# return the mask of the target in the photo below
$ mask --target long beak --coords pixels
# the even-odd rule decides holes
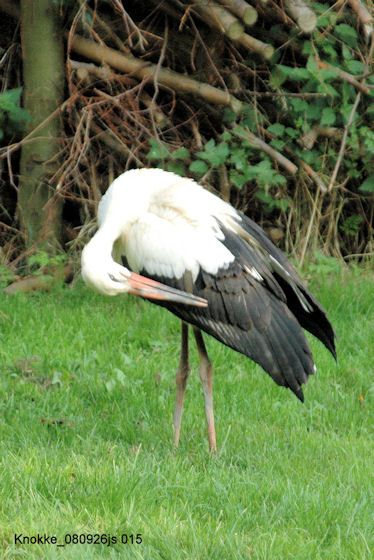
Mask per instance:
[[[150,299],[168,301],[192,306],[203,307],[207,307],[208,303],[205,299],[193,295],[165,285],[137,274],[132,272],[128,282],[131,288],[128,293],[145,298]]]

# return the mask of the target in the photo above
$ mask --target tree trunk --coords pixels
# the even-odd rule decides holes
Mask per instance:
[[[21,36],[23,59],[24,105],[31,117],[27,133],[41,123],[61,105],[64,92],[64,64],[63,33],[58,14],[58,4],[49,0],[21,0]],[[55,118],[51,119],[22,146],[18,200],[18,214],[22,230],[25,236],[27,246],[38,245],[53,253],[58,247],[61,235],[62,205],[60,198],[56,196],[55,185],[51,183],[51,179],[59,167],[58,155],[61,148],[62,121],[58,112]]]

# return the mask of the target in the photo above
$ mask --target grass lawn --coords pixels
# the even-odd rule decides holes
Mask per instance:
[[[179,321],[168,312],[134,298],[105,298],[90,292],[80,285],[46,294],[0,296],[0,558],[69,559],[113,558],[183,560],[229,559],[369,560],[374,547],[374,440],[374,276],[355,274],[313,280],[311,287],[326,308],[338,334],[338,365],[319,342],[311,341],[318,370],[305,389],[306,402],[303,406],[290,392],[279,387],[252,362],[207,337],[209,351],[215,367],[215,405],[219,453],[214,458],[208,454],[203,403],[197,372],[197,359],[194,351],[179,450],[172,448],[172,414],[174,403],[174,379],[179,347]],[[116,544],[73,544],[61,548],[53,544],[15,544],[15,535],[37,535],[55,535],[62,544],[65,535],[109,534],[117,538]],[[142,544],[120,543],[121,535],[141,535]]]

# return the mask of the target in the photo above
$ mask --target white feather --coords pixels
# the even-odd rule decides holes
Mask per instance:
[[[225,238],[218,222],[222,223],[227,227],[231,227],[232,219],[241,219],[234,209],[219,198],[205,190],[191,179],[180,177],[172,173],[156,169],[143,169],[126,172],[114,181],[101,201],[99,208],[99,222],[100,228],[111,230],[115,240],[120,237],[122,250],[125,254],[131,268],[136,271],[146,270],[149,274],[181,278],[186,270],[190,270],[195,281],[200,268],[213,275],[221,268],[226,268],[234,259],[234,255],[220,242]]]

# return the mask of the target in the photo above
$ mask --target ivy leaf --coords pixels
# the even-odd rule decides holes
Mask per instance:
[[[374,174],[372,174],[361,184],[358,190],[363,192],[374,193]]]
[[[11,89],[4,92],[0,94],[0,109],[6,111],[10,111],[19,106],[22,90],[22,88],[14,88],[16,89]]]
[[[351,50],[344,44],[342,46],[342,51],[343,59],[347,61],[347,60],[351,60],[353,58],[353,54]]]
[[[272,139],[270,143],[274,148],[278,150],[282,150],[284,148],[285,144],[286,143],[282,140],[278,139]]]
[[[213,167],[217,167],[225,162],[229,154],[229,145],[225,142],[221,142],[216,145],[215,140],[211,139],[204,145],[204,150],[197,153],[200,158],[210,163]]]
[[[7,115],[8,119],[12,122],[13,126],[16,130],[22,127],[26,122],[30,120],[30,114],[24,109],[20,105],[22,90],[22,88],[16,88],[5,91],[0,94],[0,118],[3,123],[3,114]]]
[[[270,125],[267,130],[272,134],[276,135],[274,136],[279,136],[283,135],[285,128],[285,126],[280,123],[275,123],[271,125]]]
[[[284,72],[283,72],[277,67],[275,67],[270,76],[269,83],[269,84],[272,88],[276,90],[286,81],[287,77]]]
[[[363,63],[357,60],[347,60],[345,64],[346,68],[347,66],[348,71],[355,75],[364,73],[364,67]]]
[[[291,98],[291,103],[295,111],[300,113],[304,113],[308,108],[308,104],[304,99],[298,98],[293,98],[292,100]]]
[[[150,139],[149,143],[151,147],[147,155],[146,156],[147,159],[151,161],[157,161],[165,159],[170,155],[168,150],[166,146],[155,139]]]
[[[331,84],[325,83],[319,83],[317,87],[317,92],[319,93],[323,93],[330,96],[335,97],[339,95],[337,91]]]
[[[181,176],[185,176],[185,171],[183,163],[174,161],[170,162],[168,162],[166,166],[166,170],[174,173]]]
[[[315,103],[311,104],[309,104],[308,108],[305,114],[307,119],[310,120],[315,120],[319,121],[320,119],[321,114],[322,106],[321,102],[317,101]]]
[[[305,80],[309,78],[309,73],[307,69],[302,67],[291,67],[279,64],[278,63],[277,67],[280,72],[289,80],[293,80],[300,81]]]
[[[334,28],[334,33],[342,40],[347,44],[352,47],[356,47],[357,45],[357,34],[356,30],[352,27],[348,25],[343,23],[338,25]]]
[[[323,109],[322,113],[321,122],[320,120],[321,125],[326,126],[332,125],[334,124],[336,119],[336,115],[332,108],[328,107]]]
[[[181,147],[179,148],[170,154],[170,155],[173,160],[177,160],[177,159],[181,160],[185,160],[190,158],[190,151],[183,147]]]
[[[235,187],[239,189],[243,187],[247,182],[248,181],[246,176],[236,170],[230,170],[229,175],[230,183],[232,183]]]
[[[204,161],[200,160],[196,160],[190,164],[189,169],[191,172],[195,173],[200,176],[204,175],[208,170],[208,166]]]
[[[286,127],[285,131],[287,135],[291,137],[291,138],[295,138],[299,136],[299,132],[296,130],[290,127]]]

